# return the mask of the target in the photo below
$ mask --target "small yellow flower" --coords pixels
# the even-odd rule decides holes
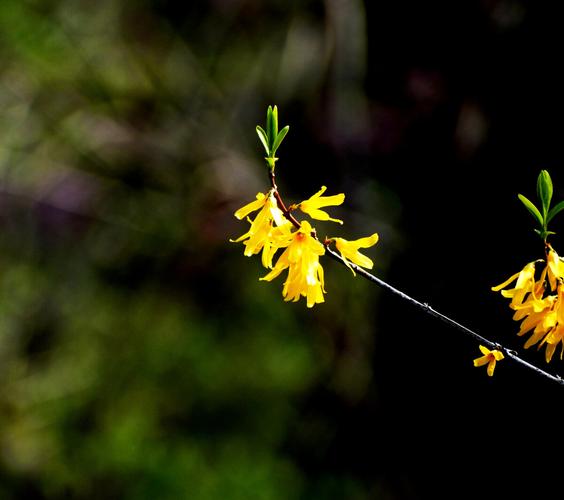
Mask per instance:
[[[287,247],[280,256],[272,271],[260,279],[270,281],[277,277],[283,270],[288,269],[288,276],[284,284],[282,293],[286,301],[298,301],[301,296],[306,297],[308,307],[312,308],[314,304],[324,302],[324,273],[318,258],[326,252],[323,245],[311,235],[312,227],[307,221],[303,221],[300,228],[289,237],[279,238],[278,244],[279,248]]]
[[[483,355],[480,357],[473,360],[474,367],[482,366],[487,364],[487,372],[488,376],[492,377],[495,369],[496,362],[505,358],[502,352],[498,350],[490,350],[484,346],[480,345],[479,348]]]
[[[239,242],[244,241],[245,248],[244,253],[245,256],[251,256],[258,253],[262,250],[262,262],[264,267],[268,268],[272,268],[272,259],[276,251],[279,247],[275,244],[276,239],[282,234],[290,234],[289,223],[278,206],[272,191],[266,194],[260,193],[256,194],[256,200],[248,204],[236,211],[234,215],[240,220],[255,211],[260,210],[253,221],[248,219],[251,225],[247,232],[232,242]]]
[[[344,201],[345,195],[341,193],[336,195],[328,196],[320,196],[326,191],[327,187],[323,186],[320,190],[307,200],[301,202],[298,206],[300,210],[314,219],[325,221],[331,221],[343,224],[342,220],[331,218],[328,213],[320,209],[321,207],[341,205]]]
[[[376,244],[379,238],[377,233],[374,233],[373,235],[355,240],[349,241],[339,237],[333,238],[335,242],[337,249],[340,253],[346,265],[352,271],[353,275],[356,275],[350,263],[351,262],[359,266],[372,269],[373,263],[371,259],[359,252],[359,248],[368,248]]]

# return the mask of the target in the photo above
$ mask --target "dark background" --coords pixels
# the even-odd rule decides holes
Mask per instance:
[[[84,0],[3,0],[0,8],[0,498],[251,499],[421,499],[511,496],[531,490],[537,499],[552,498],[551,487],[559,482],[559,460],[563,388],[508,360],[500,362],[492,379],[471,364],[480,354],[476,342],[325,258],[326,302],[311,309],[281,301],[282,277],[271,283],[257,281],[264,273],[258,258],[244,258],[241,247],[228,242],[247,229],[232,213],[269,185],[255,126],[263,123],[267,105],[278,104],[282,124],[292,127],[278,154],[278,185],[289,202],[302,201],[326,184],[329,194],[346,193],[345,205],[330,211],[346,225],[315,224],[319,233],[355,239],[378,231],[381,242],[365,252],[375,260],[375,275],[553,373],[564,373],[558,351],[548,367],[540,350],[524,351],[506,300],[489,289],[544,254],[530,216],[517,200],[517,192],[534,199],[537,174],[547,168],[553,177],[556,202],[564,198],[561,144],[562,125],[561,24],[553,2],[495,0],[408,2],[211,0],[207,2]],[[552,244],[561,250],[561,219],[554,219]]]

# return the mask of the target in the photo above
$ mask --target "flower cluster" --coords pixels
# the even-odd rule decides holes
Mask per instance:
[[[266,193],[258,193],[255,200],[236,211],[234,215],[240,220],[246,218],[250,225],[249,230],[233,242],[243,242],[245,247],[244,255],[249,256],[262,252],[262,263],[264,267],[271,270],[260,280],[271,281],[287,269],[288,273],[282,292],[286,301],[298,301],[302,296],[306,298],[308,308],[324,301],[324,271],[319,259],[326,251],[325,246],[317,238],[315,230],[307,220],[299,221],[290,213],[297,209],[313,219],[336,222],[342,224],[342,220],[331,218],[323,207],[342,205],[345,198],[344,194],[322,196],[327,187],[323,186],[320,190],[308,199],[286,209],[275,187]],[[326,239],[325,244],[334,242],[344,261],[354,274],[354,270],[350,263],[371,269],[373,265],[371,259],[361,253],[358,249],[373,246],[378,240],[378,234],[352,241],[341,238]],[[273,261],[276,252],[283,249],[274,266]],[[254,219],[247,217],[252,213],[258,211]]]
[[[538,347],[545,346],[545,360],[550,363],[558,344],[562,343],[561,358],[564,353],[564,263],[555,250],[547,242],[546,247],[546,260],[541,260],[528,263],[523,269],[499,285],[491,288],[495,291],[500,291],[503,296],[510,299],[510,308],[515,311],[513,317],[514,321],[521,321],[519,336],[532,333],[524,345],[526,349],[538,343]],[[536,278],[537,264],[543,264],[538,280]],[[514,288],[506,288],[515,281]]]

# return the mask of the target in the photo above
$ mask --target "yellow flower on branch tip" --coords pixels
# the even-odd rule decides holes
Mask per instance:
[[[275,221],[276,225],[280,226],[286,222],[283,213],[278,206],[276,199],[272,190],[265,195],[264,193],[258,193],[255,200],[237,210],[233,215],[240,220],[241,220],[251,213],[260,209],[262,209],[257,218],[263,214],[263,216],[268,216]]]
[[[255,201],[251,202],[235,212],[234,216],[240,219],[255,211],[260,210],[254,220],[246,219],[251,223],[249,230],[244,234],[231,242],[239,242],[244,241],[245,248],[244,253],[245,256],[251,256],[258,253],[262,250],[262,262],[264,267],[271,268],[273,255],[279,247],[275,244],[280,235],[289,234],[290,230],[288,226],[289,222],[284,216],[278,205],[272,191],[266,194],[258,193]]]
[[[521,322],[517,335],[522,336],[530,332],[530,336],[523,347],[528,348],[534,345],[546,348],[545,353],[546,362],[550,362],[558,345],[562,343],[561,359],[564,354],[564,263],[551,246],[547,244],[546,260],[544,268],[538,281],[535,281],[535,262],[527,264],[521,272],[515,274],[502,284],[491,289],[497,292],[517,279],[515,288],[501,291],[502,295],[511,299],[510,307],[515,310],[513,320]]]
[[[332,238],[336,245],[337,250],[339,251],[344,262],[354,275],[356,275],[350,263],[351,262],[359,266],[372,269],[373,265],[373,261],[368,257],[359,252],[359,248],[368,248],[374,245],[378,242],[379,237],[377,233],[375,233],[368,237],[364,237],[356,240],[350,241],[338,237]]]
[[[259,279],[269,281],[277,277],[283,270],[288,269],[288,275],[283,287],[282,293],[286,301],[298,301],[301,296],[305,297],[307,301],[307,307],[312,307],[317,303],[324,303],[324,272],[318,258],[326,252],[323,245],[311,235],[312,227],[307,221],[303,221],[299,229],[288,237],[279,238],[278,244],[279,248],[286,247],[271,272]]]
[[[505,358],[502,352],[498,350],[491,350],[480,344],[479,348],[483,355],[480,357],[473,360],[474,367],[482,366],[487,364],[487,372],[488,376],[492,377],[495,369],[496,362]]]
[[[343,193],[330,196],[320,196],[326,191],[327,187],[323,186],[320,190],[307,200],[301,202],[298,206],[300,210],[314,219],[325,221],[331,221],[343,224],[343,221],[336,219],[330,217],[328,213],[320,209],[321,207],[332,206],[336,206],[340,205],[344,202],[345,196]]]
[[[521,305],[526,295],[532,290],[535,285],[535,281],[534,277],[535,273],[535,261],[529,263],[519,272],[513,275],[504,282],[499,285],[492,287],[492,291],[501,291],[501,293],[504,297],[512,299],[511,303],[511,307],[513,307]],[[502,290],[515,280],[517,281],[515,288],[508,290]]]

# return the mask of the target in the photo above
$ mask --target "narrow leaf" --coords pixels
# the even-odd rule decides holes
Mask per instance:
[[[524,196],[520,194],[517,195],[519,199],[525,206],[541,227],[543,226],[543,218],[541,214],[535,205],[529,200]]]
[[[272,147],[271,154],[275,155],[276,152],[281,143],[285,137],[289,130],[289,126],[285,126],[278,134],[276,138]]]
[[[547,224],[551,221],[553,217],[563,210],[564,210],[564,201],[561,201],[556,205],[549,211],[546,219],[547,223]]]
[[[270,154],[267,135],[265,131],[262,127],[258,126],[257,125],[256,130],[257,134],[266,151],[267,156],[268,155]]]
[[[268,133],[269,145],[272,152],[273,146],[278,134],[278,114],[277,107],[269,106],[268,111],[268,116],[269,118],[267,122],[267,129]]]
[[[269,105],[267,109],[267,113],[265,130],[267,134],[270,143],[270,138],[272,119],[272,106]]]
[[[537,181],[537,193],[540,200],[542,204],[543,214],[546,219],[552,197],[553,191],[553,186],[551,178],[547,170],[542,170],[539,175]]]

